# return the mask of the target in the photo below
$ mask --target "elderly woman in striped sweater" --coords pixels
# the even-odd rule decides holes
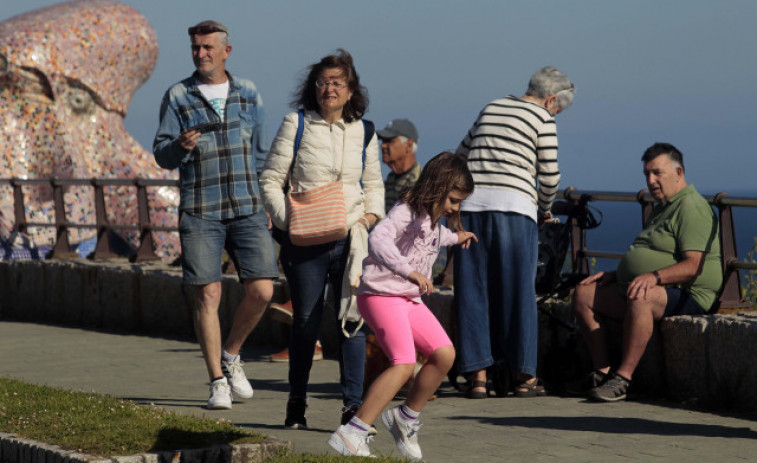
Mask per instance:
[[[456,151],[466,157],[475,183],[474,193],[461,205],[462,226],[479,236],[479,242],[467,252],[454,252],[454,278],[459,330],[459,370],[468,377],[467,397],[472,398],[488,397],[487,368],[495,372],[512,371],[516,378],[515,395],[522,397],[544,395],[545,391],[536,373],[538,327],[535,290],[538,238],[538,224],[551,219],[550,208],[557,191],[560,178],[557,159],[558,147],[555,116],[572,104],[575,89],[568,76],[552,66],[539,69],[531,78],[525,95],[521,97],[510,96],[492,101],[484,108]],[[508,393],[504,389],[494,387],[498,395]]]

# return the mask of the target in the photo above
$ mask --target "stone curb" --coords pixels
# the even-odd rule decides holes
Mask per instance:
[[[0,463],[258,463],[282,453],[287,454],[292,454],[292,446],[291,442],[268,437],[261,444],[220,445],[206,448],[138,454],[125,456],[103,457],[93,456],[63,449],[55,445],[49,445],[35,440],[18,437],[13,434],[0,432]]]

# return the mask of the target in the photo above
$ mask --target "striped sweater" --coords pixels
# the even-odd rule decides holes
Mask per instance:
[[[482,111],[464,139],[456,151],[468,159],[468,166],[473,176],[476,187],[500,189],[516,192],[527,196],[538,208],[540,216],[549,211],[558,188],[560,177],[557,159],[558,145],[555,120],[547,110],[537,104],[513,96],[509,96],[491,102]]]

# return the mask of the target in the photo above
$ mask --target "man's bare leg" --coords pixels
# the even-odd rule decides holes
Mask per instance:
[[[221,296],[221,282],[215,282],[207,285],[195,286],[195,301],[194,322],[195,332],[203,354],[210,380],[223,376],[220,363],[221,355],[221,336],[218,312]]]
[[[623,322],[623,332],[622,361],[616,373],[630,380],[645,351],[654,329],[654,322],[659,320],[663,317],[667,301],[667,293],[663,287],[657,286],[647,291],[646,297],[628,301],[626,313]]]
[[[237,355],[246,339],[258,324],[264,313],[265,309],[273,294],[273,283],[271,279],[256,279],[252,280],[244,280],[243,284],[245,295],[235,313],[230,334],[223,348],[230,354]]]
[[[610,372],[610,359],[607,351],[606,332],[600,321],[600,316],[604,315],[621,321],[625,318],[626,302],[619,292],[617,283],[610,283],[603,286],[594,283],[590,284],[577,286],[574,296],[574,309],[578,323],[588,348],[595,369],[604,373]]]

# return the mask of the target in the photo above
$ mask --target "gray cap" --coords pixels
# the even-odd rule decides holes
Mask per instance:
[[[414,124],[407,119],[395,119],[390,121],[385,128],[376,132],[381,139],[390,139],[399,136],[403,136],[416,142],[418,142],[418,133]]]

